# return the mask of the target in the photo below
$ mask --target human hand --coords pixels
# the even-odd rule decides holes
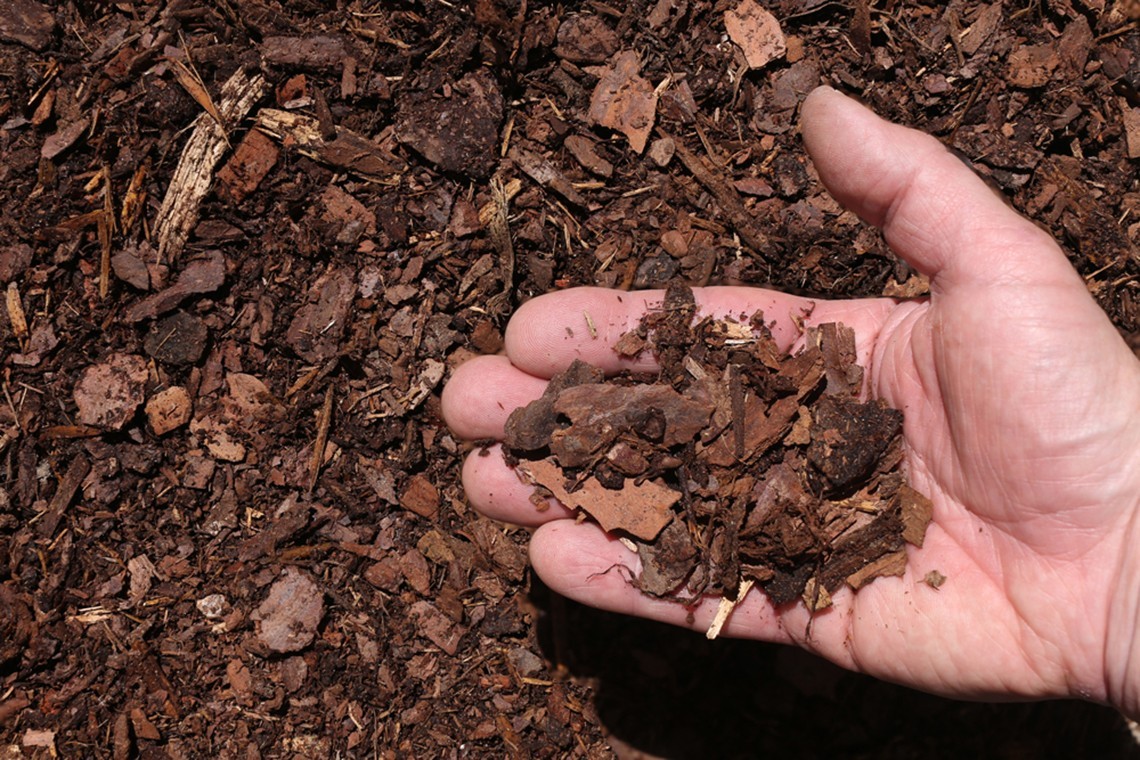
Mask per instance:
[[[930,298],[912,301],[877,299],[815,302],[807,324],[842,322],[854,328],[869,394],[905,412],[906,469],[911,483],[934,502],[934,516],[922,548],[909,547],[906,573],[833,596],[834,607],[816,615],[807,637],[808,612],[800,603],[775,609],[763,594],[753,591],[733,612],[724,634],[798,644],[845,667],[938,693],[974,697],[1083,697],[1107,702],[1140,716],[1140,595],[1140,366],[1052,238],[1012,210],[934,138],[886,122],[828,87],[807,98],[802,109],[803,138],[825,185],[842,204],[882,230],[890,247],[931,281]],[[449,425],[465,439],[501,438],[508,413],[540,396],[547,380],[577,357],[610,371],[653,369],[652,358],[620,359],[612,346],[664,294],[580,288],[541,296],[520,307],[507,328],[505,356],[480,357],[459,367],[443,392],[443,410]],[[493,449],[488,457],[473,453],[464,464],[463,480],[470,503],[490,517],[536,528],[529,548],[534,568],[553,590],[589,605],[706,630],[718,603],[709,598],[694,609],[644,595],[610,567],[619,563],[639,572],[638,557],[591,523],[576,524],[564,507],[537,511],[526,487]],[[793,320],[811,301],[754,287],[695,289],[699,313],[722,316],[763,310],[781,346],[794,346],[801,334]],[[937,591],[922,582],[932,569],[949,578]],[[591,314],[597,338],[586,331],[583,312]]]

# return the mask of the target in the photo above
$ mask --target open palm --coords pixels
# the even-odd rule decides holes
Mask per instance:
[[[909,548],[906,574],[836,594],[834,607],[816,615],[807,638],[807,611],[800,604],[776,608],[755,591],[734,611],[724,633],[799,644],[849,668],[948,695],[1038,697],[1071,695],[1109,701],[1135,715],[1140,705],[1140,665],[1132,645],[1140,615],[1140,547],[1136,514],[1140,499],[1140,366],[1051,238],[1011,210],[960,162],[928,136],[887,123],[827,87],[810,95],[803,108],[803,136],[821,177],[839,201],[882,230],[892,248],[932,281],[929,300],[896,302],[888,299],[815,302],[808,323],[842,321],[856,330],[860,363],[867,368],[867,392],[904,411],[909,480],[934,501],[934,517],[922,549]],[[547,379],[578,357],[607,369],[652,369],[651,359],[622,360],[611,347],[663,295],[583,288],[542,296],[522,306],[507,328],[506,356],[482,357],[460,367],[444,391],[444,414],[456,433],[469,438],[500,438],[509,412],[541,395]],[[711,598],[694,610],[643,595],[610,568],[617,562],[638,570],[638,558],[591,524],[577,524],[558,504],[540,513],[530,501],[529,490],[495,453],[468,458],[463,479],[471,503],[492,517],[537,528],[530,553],[536,570],[554,590],[590,605],[704,629],[716,609]],[[803,299],[756,288],[708,288],[695,291],[701,314],[736,314],[763,309],[783,345],[793,345],[800,334],[792,319],[810,304]],[[949,578],[937,591],[922,582],[933,569]]]

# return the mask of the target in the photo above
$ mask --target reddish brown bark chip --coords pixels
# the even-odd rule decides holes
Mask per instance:
[[[434,519],[438,512],[440,499],[438,491],[429,478],[422,474],[416,474],[409,479],[400,497],[400,505],[423,518]]]
[[[564,144],[578,162],[589,171],[600,176],[608,178],[613,175],[614,165],[600,155],[592,141],[580,135],[571,135],[566,138]]]
[[[319,362],[326,360],[335,354],[340,343],[340,339],[346,327],[357,288],[356,279],[353,272],[343,269],[334,269],[324,274],[309,288],[304,304],[296,313],[287,334],[289,344],[297,354],[308,361]]]
[[[463,626],[457,624],[430,602],[420,601],[413,604],[410,609],[410,615],[415,624],[416,630],[419,635],[429,640],[449,655],[454,655],[458,650],[459,643],[466,630]]]
[[[771,61],[784,55],[787,49],[785,37],[776,18],[753,0],[744,0],[736,8],[725,12],[725,26],[729,36],[742,50],[749,67],[753,69],[761,68]]]
[[[363,574],[364,579],[374,587],[390,592],[398,591],[404,579],[401,566],[401,559],[391,556],[380,560],[366,568]]]
[[[251,617],[257,624],[257,635],[260,642],[270,651],[280,653],[301,651],[312,643],[324,613],[324,600],[322,590],[309,576],[296,568],[288,567],[280,578],[274,582],[266,599],[254,612]]]
[[[219,194],[233,203],[239,203],[256,190],[260,184],[276,164],[280,152],[275,143],[260,131],[253,129],[246,134],[230,159],[218,172]]]
[[[317,36],[307,38],[275,36],[266,38],[261,45],[261,57],[266,63],[291,69],[327,70],[337,68],[342,65],[347,54],[344,42],[339,37]]]
[[[83,424],[113,430],[119,430],[132,419],[145,397],[145,388],[149,375],[146,360],[134,354],[113,354],[104,360],[84,369],[74,389],[73,396],[78,409],[77,421]]]
[[[157,393],[148,400],[145,409],[147,416],[148,422],[155,435],[162,436],[188,423],[192,413],[192,401],[186,389],[180,386],[172,386]]]
[[[681,498],[679,493],[651,481],[640,483],[628,482],[619,490],[609,490],[594,478],[588,478],[573,492],[564,486],[562,471],[555,465],[542,459],[519,465],[519,473],[528,482],[543,487],[563,504],[572,509],[581,509],[592,517],[607,531],[620,531],[648,541],[652,541],[673,518],[670,508]]]
[[[628,139],[633,150],[638,153],[644,151],[656,117],[657,95],[651,83],[640,75],[640,63],[637,53],[633,51],[624,51],[615,56],[609,66],[604,71],[592,95],[588,115],[591,122],[623,133]]]

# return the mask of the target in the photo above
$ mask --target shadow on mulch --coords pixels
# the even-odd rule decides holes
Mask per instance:
[[[937,697],[846,671],[808,653],[790,647],[729,639],[707,641],[702,635],[671,626],[592,609],[557,596],[535,579],[530,596],[541,611],[538,633],[545,655],[576,678],[586,679],[594,685],[597,716],[619,758],[740,758],[772,755],[780,757],[927,758],[991,757],[1004,758],[1140,758],[1140,750],[1124,719],[1113,709],[1074,701],[1027,703],[965,702]]]

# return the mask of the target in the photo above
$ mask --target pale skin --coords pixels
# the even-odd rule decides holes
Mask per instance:
[[[874,299],[814,302],[761,288],[706,288],[695,291],[701,313],[721,315],[764,311],[778,340],[792,348],[801,337],[793,317],[810,310],[807,325],[840,320],[856,329],[859,360],[867,369],[866,393],[904,411],[905,467],[913,485],[932,499],[935,513],[922,548],[910,547],[904,576],[878,579],[858,592],[839,591],[832,608],[816,616],[807,636],[808,613],[801,603],[774,609],[762,593],[751,592],[730,618],[723,634],[795,644],[851,669],[940,694],[977,698],[1042,698],[1074,696],[1113,704],[1130,716],[1140,716],[1140,387],[1140,365],[1050,235],[1019,215],[931,136],[885,122],[832,89],[822,87],[807,98],[802,109],[803,140],[823,182],[840,203],[883,231],[887,244],[916,270],[930,277],[931,296],[920,300]],[[654,368],[650,357],[621,361],[611,347],[663,294],[582,288],[544,295],[523,305],[508,323],[504,355],[481,357],[458,367],[443,393],[444,416],[456,434],[468,439],[501,438],[508,413],[540,395],[548,379],[578,357],[611,371]],[[536,528],[529,548],[534,569],[554,591],[589,605],[705,631],[715,613],[714,598],[692,608],[642,595],[621,572],[605,572],[618,563],[638,572],[638,558],[615,539],[556,504],[541,512],[530,502],[530,493],[493,447],[487,456],[470,455],[462,478],[469,502],[492,518]],[[934,569],[948,578],[937,591],[922,581]],[[597,327],[592,337],[584,315]]]

